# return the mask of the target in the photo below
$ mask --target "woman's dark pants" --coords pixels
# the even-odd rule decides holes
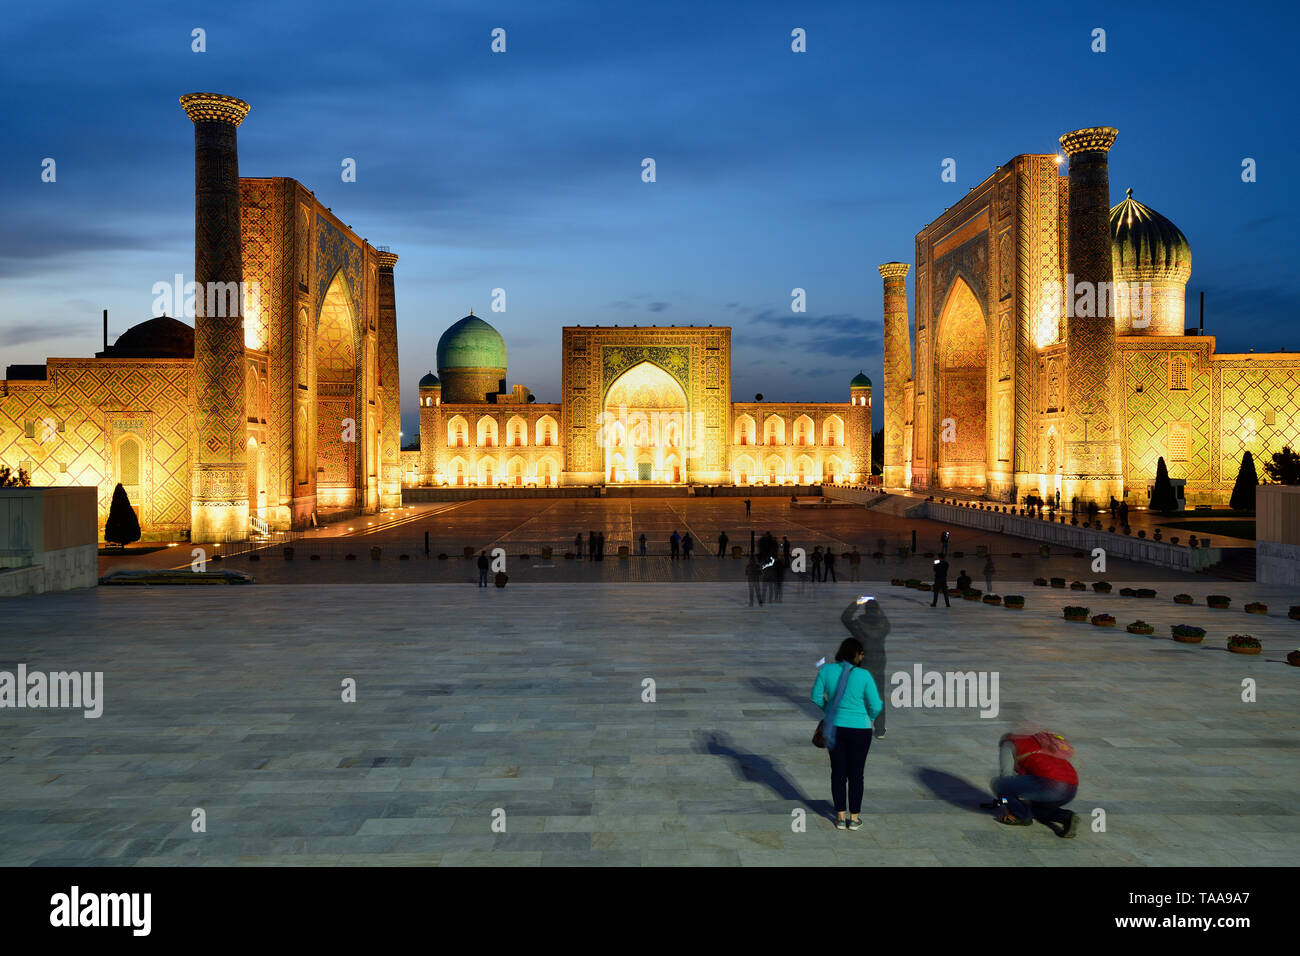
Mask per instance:
[[[864,774],[865,764],[872,739],[872,729],[836,727],[834,747],[830,749],[831,771],[831,789],[836,812],[860,813],[864,789]]]

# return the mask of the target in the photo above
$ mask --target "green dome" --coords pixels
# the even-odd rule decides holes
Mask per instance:
[[[1126,199],[1111,209],[1109,216],[1112,241],[1112,261],[1115,280],[1170,279],[1185,281],[1190,277],[1191,265],[1190,246],[1185,236],[1170,220],[1132,198],[1132,189],[1128,189]]]
[[[446,369],[505,369],[507,353],[504,339],[496,329],[471,313],[457,322],[445,331],[439,341],[436,354],[439,373],[445,376]]]
[[[857,388],[862,387],[869,388],[873,386],[869,378],[861,371],[850,381],[850,388]]]
[[[419,382],[419,387],[421,388],[439,386],[439,380],[435,374],[430,370]]]

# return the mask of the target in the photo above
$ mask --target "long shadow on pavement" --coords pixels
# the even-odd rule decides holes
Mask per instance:
[[[791,780],[786,776],[777,763],[766,757],[736,749],[727,735],[719,732],[698,732],[695,748],[696,752],[728,757],[733,763],[732,772],[740,779],[765,785],[780,799],[802,803],[815,812],[824,816],[834,816],[833,804],[827,800],[812,800]]]
[[[987,790],[978,788],[961,778],[943,771],[932,768],[920,768],[914,772],[916,779],[936,796],[956,807],[978,813],[986,813],[978,804],[994,799]]]

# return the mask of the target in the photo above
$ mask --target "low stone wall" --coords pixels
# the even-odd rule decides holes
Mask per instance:
[[[98,579],[97,487],[64,486],[59,487],[0,488],[0,568],[0,595],[4,597],[96,586]]]
[[[1256,580],[1261,583],[1295,585],[1300,583],[1300,486],[1262,485],[1256,489],[1256,531],[1257,535],[1256,558]]]
[[[1222,550],[1217,548],[1192,548],[1125,535],[988,510],[981,510],[929,501],[924,503],[915,516],[940,522],[1015,536],[1056,546],[1066,550],[1090,552],[1093,548],[1104,548],[1108,558],[1120,558],[1148,564],[1194,572],[1218,563],[1222,560]]]
[[[825,485],[822,494],[835,500],[860,504],[868,507],[889,496],[876,487]]]

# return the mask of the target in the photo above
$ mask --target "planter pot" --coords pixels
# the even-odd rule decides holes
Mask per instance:
[[[1300,650],[1296,650],[1288,653],[1286,660],[1289,665],[1296,666],[1300,666]]]
[[[1262,649],[1261,647],[1249,647],[1229,646],[1228,650],[1233,653],[1247,655],[1257,655],[1261,653]]]
[[[1200,644],[1203,640],[1203,636],[1174,635],[1173,640],[1180,643],[1193,644]]]
[[[1037,578],[1032,582],[1036,586],[1047,586],[1048,584],[1047,579],[1041,578]]]
[[[963,598],[968,601],[976,601],[981,600],[981,595],[978,591],[973,593],[967,593],[963,595]]]
[[[1017,604],[1010,604],[1004,603],[1003,606],[1008,609],[1019,610],[1023,610],[1025,606],[1023,603]]]
[[[1190,605],[1194,603],[1194,599],[1190,596],[1174,596],[1174,602],[1179,604]]]
[[[1154,633],[1154,627],[1149,625],[1141,626],[1130,625],[1125,628],[1130,633],[1147,636]]]
[[[959,598],[962,597],[962,591],[955,588],[951,588],[947,590],[948,597],[955,597]]]
[[[1100,627],[1110,627],[1112,628],[1116,626],[1116,620],[1110,620],[1108,621],[1092,621],[1093,626]]]
[[[1288,616],[1291,619],[1296,620],[1300,620],[1300,606],[1294,606],[1289,609]]]
[[[1087,586],[1081,582],[1072,582],[1070,585],[1070,589],[1074,591],[1087,591]]]
[[[1220,609],[1224,610],[1229,609],[1230,605],[1229,603],[1223,603],[1219,602],[1213,603],[1208,603],[1207,601],[1207,606],[1213,609]]]
[[[1089,622],[1087,615],[1067,615],[1063,618],[1068,622],[1083,623]]]
[[[1059,581],[1055,579],[1053,579],[1050,586],[1053,588],[1063,589],[1067,586],[1063,580]]]
[[[1107,583],[1094,583],[1093,588],[1094,592],[1099,593],[1110,593],[1112,590],[1112,586]]]
[[[1001,605],[1001,598],[998,596],[984,596],[982,599],[983,603],[993,605]]]
[[[1267,606],[1261,604],[1259,605],[1247,605],[1244,610],[1247,614],[1267,615]]]

